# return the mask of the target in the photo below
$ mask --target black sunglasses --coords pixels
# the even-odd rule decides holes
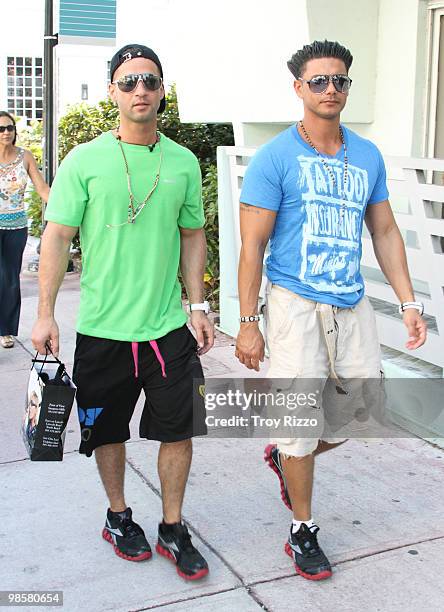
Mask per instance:
[[[328,88],[330,82],[332,82],[337,92],[342,93],[347,93],[351,87],[352,81],[348,76],[340,74],[335,74],[333,75],[317,75],[309,80],[299,78],[296,80],[307,83],[312,93],[319,94],[325,93]]]
[[[162,79],[160,76],[150,73],[139,73],[137,74],[132,74],[126,75],[115,81],[112,83],[117,85],[120,91],[128,93],[135,89],[141,80],[146,90],[151,91],[156,91],[162,86]]]
[[[0,133],[2,133],[6,131],[11,132],[12,132],[15,130],[15,126],[11,124],[10,125],[4,126],[0,126]]]

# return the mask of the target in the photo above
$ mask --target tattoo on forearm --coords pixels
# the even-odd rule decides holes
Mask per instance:
[[[241,203],[240,205],[240,209],[246,212],[257,214],[260,214],[260,211],[250,205]]]

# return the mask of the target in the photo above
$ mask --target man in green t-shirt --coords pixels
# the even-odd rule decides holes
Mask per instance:
[[[203,282],[206,254],[200,168],[197,159],[190,151],[157,132],[157,114],[166,109],[162,66],[155,52],[143,45],[131,44],[120,49],[111,59],[109,95],[119,107],[120,123],[117,128],[73,149],[61,164],[54,182],[45,216],[48,223],[43,236],[40,263],[40,293],[38,318],[31,337],[36,350],[45,354],[47,343],[56,354],[59,348],[59,330],[53,314],[56,298],[66,268],[70,244],[79,227],[82,249],[81,294],[73,377],[77,387],[77,400],[81,433],[80,452],[89,456],[94,452],[100,474],[110,505],[102,534],[120,557],[134,561],[151,558],[151,549],[140,526],[134,522],[124,497],[125,443],[130,437],[129,423],[141,390],[145,392],[146,399],[140,423],[140,437],[161,441],[158,463],[162,492],[163,514],[156,551],[174,561],[181,577],[194,580],[208,574],[207,562],[191,543],[190,536],[181,519],[181,508],[192,455],[191,436],[206,433],[203,399],[193,397],[193,380],[203,378],[199,356],[213,347],[214,331],[208,317],[208,303],[203,300]],[[190,303],[190,321],[198,342],[187,328],[178,275],[179,264]]]

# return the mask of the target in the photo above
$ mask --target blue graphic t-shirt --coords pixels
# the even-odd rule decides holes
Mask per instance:
[[[241,202],[277,212],[275,226],[270,239],[270,254],[266,262],[267,276],[271,282],[288,289],[308,299],[341,307],[355,306],[364,295],[364,284],[360,269],[362,228],[366,206],[387,200],[386,172],[381,154],[375,145],[342,126],[348,155],[348,176],[344,199],[340,196],[343,187],[344,155],[343,146],[335,156],[323,156],[336,177],[336,186],[321,160],[299,134],[294,124],[258,150],[248,165],[241,190]],[[342,220],[340,210],[343,201],[345,202]]]

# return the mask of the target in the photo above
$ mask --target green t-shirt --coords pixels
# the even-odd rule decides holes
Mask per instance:
[[[152,188],[159,165],[160,150],[162,154],[159,184],[148,202],[133,224],[108,228],[107,224],[116,225],[127,220],[129,198],[123,157],[118,142],[111,132],[106,132],[88,143],[75,147],[62,162],[55,177],[45,215],[45,220],[69,226],[79,226],[82,252],[81,298],[76,330],[83,334],[110,339],[129,341],[145,341],[159,338],[183,325],[188,320],[181,304],[181,288],[177,277],[180,257],[180,227],[194,229],[204,227],[204,218],[201,191],[201,177],[199,163],[193,153],[163,135],[151,153],[147,147],[123,143],[129,169],[133,194],[140,203]]]

